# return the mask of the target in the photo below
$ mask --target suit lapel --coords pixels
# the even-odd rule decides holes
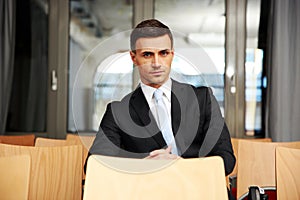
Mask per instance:
[[[180,83],[172,80],[171,108],[171,112],[172,128],[173,132],[179,152],[184,153],[193,140],[194,136],[189,134],[189,131],[197,126],[192,121],[196,121],[193,117],[191,118],[187,116],[192,116],[197,117],[190,113],[195,111],[193,101],[186,97],[193,98],[194,92],[190,87]],[[130,102],[130,110],[134,113],[133,118],[136,122],[140,121],[138,124],[145,127],[145,134],[148,134],[150,138],[154,139],[158,145],[162,148],[166,146],[166,144],[153,116],[150,110],[149,106],[143,93],[141,88],[139,86],[133,93]],[[149,113],[148,115],[144,113]]]
[[[174,134],[176,134],[178,130],[180,124],[181,118],[181,114],[180,105],[178,100],[176,96],[172,90],[171,97],[171,113],[172,129]]]
[[[137,122],[140,120],[141,121],[141,125],[144,126],[150,137],[151,138],[152,138],[158,143],[160,147],[164,147],[166,144],[153,116],[146,99],[142,91],[141,87],[138,87],[133,93],[131,98],[130,101],[130,107],[134,110],[132,110],[135,115],[133,115],[133,120]],[[140,119],[136,119],[136,118],[136,117]]]
[[[173,80],[172,81],[172,86],[171,105],[171,109],[172,127],[174,136],[176,141],[177,147],[181,153],[182,155],[187,148],[186,144],[185,143],[185,135],[186,129],[183,123],[184,123],[184,119],[181,118],[187,115],[187,111],[186,107],[187,105],[187,101],[186,103],[187,97],[186,90],[184,89],[185,85],[180,83]]]

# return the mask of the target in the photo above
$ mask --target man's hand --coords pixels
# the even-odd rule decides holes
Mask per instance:
[[[161,149],[155,150],[151,152],[150,152],[149,156],[148,156],[144,159],[175,159],[180,158],[179,156],[172,154],[171,153],[171,146],[167,146],[169,147],[165,149]]]

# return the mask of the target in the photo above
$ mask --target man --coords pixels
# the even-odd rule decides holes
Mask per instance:
[[[89,153],[113,156],[131,157],[153,159],[175,159],[179,157],[186,158],[190,158],[208,156],[221,156],[224,161],[226,176],[232,171],[235,164],[235,158],[233,152],[229,133],[217,103],[210,89],[206,87],[196,87],[186,84],[178,82],[170,78],[171,64],[174,56],[173,37],[171,32],[168,27],[159,21],[154,19],[150,19],[142,22],[135,27],[130,36],[131,49],[130,54],[132,60],[134,64],[138,69],[141,81],[138,87],[131,93],[124,97],[121,101],[109,103],[100,125],[97,135]],[[162,93],[158,101],[156,98],[157,93]]]

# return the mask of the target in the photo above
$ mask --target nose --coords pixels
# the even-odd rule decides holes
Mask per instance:
[[[154,54],[152,62],[152,67],[156,68],[160,67],[159,60],[159,55],[158,54]]]

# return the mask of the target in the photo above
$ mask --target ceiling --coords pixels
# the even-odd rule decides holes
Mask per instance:
[[[215,46],[224,45],[225,36],[225,0],[156,0],[155,3],[154,13],[155,17],[165,23],[174,31],[187,35],[189,38],[208,46]],[[75,1],[71,1],[71,16],[79,18],[81,23],[94,35],[97,37],[109,36],[132,28],[132,0],[80,0]],[[257,33],[259,21],[260,9],[260,0],[247,0],[247,33],[250,43],[252,39],[253,45],[256,45]]]

